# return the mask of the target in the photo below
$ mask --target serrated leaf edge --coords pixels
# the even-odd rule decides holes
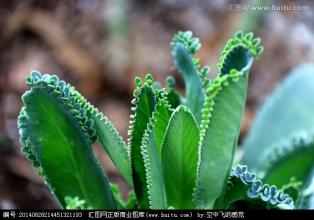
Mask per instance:
[[[259,58],[259,57],[263,51],[263,46],[261,46],[261,42],[260,38],[254,38],[254,36],[252,32],[245,34],[241,31],[239,31],[235,33],[234,37],[228,40],[220,55],[220,60],[218,64],[217,65],[219,72],[222,72],[223,67],[226,60],[229,54],[236,48],[240,46],[241,46],[247,49],[255,59]]]
[[[164,105],[168,108],[169,112],[173,111],[173,110],[168,102],[166,98],[166,93],[163,89],[159,91],[160,95],[159,98],[156,105],[155,110],[152,114],[152,115],[147,125],[147,127],[144,133],[141,146],[141,151],[144,161],[145,170],[146,174],[147,190],[148,190],[149,202],[150,207],[152,210],[152,203],[151,198],[152,194],[151,189],[152,185],[150,168],[149,163],[149,159],[147,153],[147,146],[149,138],[149,134],[153,131],[154,123],[156,122],[158,113],[157,110],[159,105]]]
[[[256,199],[258,198],[265,202],[269,202],[272,205],[278,208],[283,209],[294,209],[295,207],[293,199],[287,194],[282,190],[278,190],[276,186],[274,185],[263,184],[261,180],[256,178],[256,174],[248,171],[248,167],[245,165],[238,164],[231,169],[229,180],[226,193],[232,188],[235,181],[234,179],[238,179],[241,180],[241,183],[250,187],[247,191],[248,198],[252,199]]]

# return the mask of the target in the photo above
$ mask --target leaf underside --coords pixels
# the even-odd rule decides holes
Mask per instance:
[[[192,61],[192,57],[187,49],[181,43],[177,43],[173,45],[172,51],[176,67],[183,76],[186,88],[186,104],[189,108],[194,116],[197,122],[200,123],[201,121],[201,109],[204,103],[205,96],[200,77],[198,76],[196,68]]]
[[[283,138],[288,137],[294,133],[303,130],[311,131],[314,127],[314,116],[313,118],[314,100],[312,94],[314,94],[314,64],[306,64],[300,66],[293,70],[278,88],[273,92],[262,106],[258,112],[255,120],[250,131],[245,140],[243,146],[245,150],[243,158],[243,162],[255,169],[261,169],[263,163],[260,159],[256,158],[256,155],[262,155],[269,148]]]
[[[263,166],[265,174],[264,181],[270,184],[274,184],[281,187],[291,180],[289,179],[293,178],[299,181],[305,182],[309,177],[314,166],[314,138],[313,134],[309,134],[306,132],[299,132],[292,135],[289,139],[285,139],[281,141],[266,153],[264,156]]]
[[[245,48],[242,46],[237,46],[230,52],[226,58],[224,63],[221,69],[221,74],[229,74],[232,69],[237,69],[235,70],[240,71],[250,63],[253,58],[249,51]]]

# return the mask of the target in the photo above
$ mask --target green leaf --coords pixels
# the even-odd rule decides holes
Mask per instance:
[[[123,140],[116,129],[109,120],[109,119],[100,112],[91,104],[76,90],[72,86],[71,90],[73,102],[75,99],[81,105],[82,109],[82,114],[87,115],[88,119],[94,122],[91,126],[95,129],[97,135],[103,147],[119,171],[126,180],[131,187],[132,185],[132,180],[130,162],[127,149]]]
[[[214,203],[224,189],[232,163],[237,142],[245,104],[248,80],[248,74],[239,75],[238,80],[232,80],[231,77],[223,77],[220,83],[219,89],[206,99],[205,103],[203,121],[201,126],[200,157],[198,172],[197,188],[194,195],[199,207],[202,208],[213,208]],[[218,82],[218,78],[215,79],[213,85]]]
[[[174,87],[175,85],[175,80],[172,76],[168,76],[166,80],[167,87],[167,91],[166,96],[169,103],[173,109],[174,109],[181,104],[181,98],[180,94],[176,91]]]
[[[120,188],[118,184],[110,183],[111,189],[112,192],[117,205],[117,209],[123,210],[124,209],[136,209],[136,200],[135,196],[134,191],[130,191],[128,196],[128,200],[125,202],[121,195]]]
[[[192,194],[195,187],[197,162],[198,158],[198,153],[199,131],[194,118],[189,110],[183,106],[179,106],[173,113],[170,119],[167,129],[162,147],[161,162],[162,160],[162,168],[166,191],[168,206],[171,206],[177,209],[184,209],[195,208],[195,205],[192,200]]]
[[[299,198],[299,203],[298,201],[297,208],[300,209],[314,209],[314,168],[311,173],[311,174],[305,183],[303,187],[303,189]]]
[[[243,165],[236,165],[231,171],[228,184],[226,189],[223,195],[223,206],[218,208],[228,208],[232,207],[235,208],[237,203],[241,202],[244,203],[249,203],[248,207],[255,209],[261,209],[259,208],[268,209],[272,208],[287,209],[294,209],[295,206],[292,198],[282,190],[278,190],[277,187],[278,186],[265,184],[260,180],[256,178],[256,174],[249,172],[247,166]]]
[[[138,209],[136,197],[134,191],[130,191],[132,192],[129,192],[128,199],[125,204],[125,209],[132,209],[130,210]]]
[[[253,33],[248,33],[244,35],[242,31],[238,31],[233,38],[229,39],[224,48],[222,52],[220,57],[220,61],[217,66],[221,74],[228,74],[233,69],[240,71],[247,69],[249,69],[251,65],[254,58],[258,58],[262,52],[263,48],[260,44],[261,40],[258,38],[253,38]]]
[[[265,153],[262,157],[263,166],[262,167],[265,174],[264,181],[270,184],[274,184],[280,187],[284,186],[293,176],[296,180],[304,182],[308,179],[314,166],[314,135],[304,131],[293,134],[289,139],[284,139],[282,140],[267,151]]]
[[[194,196],[196,202],[199,208],[213,208],[215,201],[222,193],[226,185],[231,167],[238,139],[246,98],[248,83],[248,72],[252,64],[254,57],[258,57],[261,50],[259,44],[253,44],[254,39],[238,32],[233,39],[229,40],[222,52],[220,63],[218,65],[220,72],[206,88],[206,98],[204,106],[202,110],[202,121],[200,129],[201,136],[200,141],[200,158],[198,168],[197,181],[197,185]]]
[[[86,206],[86,202],[85,200],[81,200],[77,197],[73,197],[67,196],[64,198],[66,205],[65,209],[70,210],[79,210],[77,209],[83,210],[88,209],[92,209],[92,207],[88,207]]]
[[[253,63],[253,57],[250,52],[249,50],[242,46],[238,46],[234,48],[226,57],[220,71],[221,74],[229,74],[232,69],[234,69],[238,71],[241,71],[244,67],[248,66],[250,67],[252,61]]]
[[[180,105],[181,104],[182,104],[179,93],[175,90],[174,89],[170,91],[167,94],[167,99],[169,102],[169,103],[173,109],[174,109]]]
[[[186,88],[186,98],[187,96],[186,104],[189,108],[193,114],[197,122],[200,123],[201,121],[201,108],[204,103],[205,96],[201,80],[197,72],[197,70],[192,60],[192,56],[191,56],[186,48],[180,43],[175,43],[172,48],[172,52],[175,65],[178,70],[183,76]]]
[[[199,39],[197,37],[193,37],[193,35],[192,31],[179,31],[178,33],[174,35],[172,39],[171,44],[173,46],[178,43],[182,44],[187,50],[191,55],[195,55],[196,52],[201,48],[201,44]]]
[[[289,182],[284,184],[281,188],[282,191],[290,196],[290,197],[295,201],[296,207],[299,203],[300,198],[301,194],[302,189],[303,191],[304,185],[302,181],[298,181],[295,177],[291,177]]]
[[[127,149],[124,142],[122,138],[107,117],[98,111],[94,111],[89,117],[94,120],[94,128],[96,131],[100,141],[102,145],[119,171],[126,180],[131,187],[133,185],[132,181],[130,161],[128,155]]]
[[[305,64],[307,65],[302,65],[293,70],[289,75],[273,93],[269,97],[257,113],[256,118],[249,133],[244,142],[244,152],[243,161],[251,167],[255,169],[260,169],[262,166],[262,161],[255,156],[257,155],[261,155],[276,142],[283,138],[288,137],[295,132],[302,130],[312,130],[314,123],[313,111],[314,109],[314,99],[312,94],[314,94],[314,64]]]
[[[73,92],[72,87],[63,81],[59,81],[56,76],[42,75],[37,72],[33,72],[27,80],[32,89],[24,94],[23,99],[25,106],[22,110],[18,120],[18,124],[20,131],[24,154],[40,168],[40,172],[45,178],[52,192],[57,198],[63,207],[66,208],[65,197],[77,197],[85,201],[87,206],[97,209],[115,209],[115,205],[108,181],[92,152],[91,143],[95,141],[95,131],[92,127],[93,121],[88,119],[84,113],[80,104],[73,97]]]
[[[167,209],[167,204],[163,179],[161,167],[161,153],[162,143],[166,130],[171,114],[166,98],[164,93],[164,97],[160,98],[151,118],[144,135],[141,148],[144,159],[146,176],[150,206],[149,208],[154,209]]]
[[[144,159],[141,152],[141,144],[144,133],[150,118],[155,108],[156,102],[155,95],[151,86],[152,84],[152,77],[150,74],[146,76],[147,82],[142,86],[139,78],[136,78],[137,87],[134,92],[135,97],[132,101],[134,105],[133,109],[134,113],[130,122],[128,146],[129,146],[131,159],[132,173],[133,183],[134,189],[140,208],[149,208],[149,203],[147,189],[146,176],[145,172]]]

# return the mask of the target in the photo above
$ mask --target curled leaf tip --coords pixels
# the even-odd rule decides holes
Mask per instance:
[[[259,38],[255,38],[252,32],[245,34],[241,31],[236,33],[234,37],[229,40],[222,51],[220,58],[220,62],[217,64],[220,74],[227,74],[234,68],[239,71],[249,68],[252,63],[253,58],[257,59],[263,51],[263,47],[260,45],[261,41]]]
[[[45,89],[58,99],[61,104],[68,108],[71,113],[77,120],[82,127],[83,132],[90,143],[94,143],[97,139],[96,132],[93,127],[93,121],[86,116],[86,111],[82,110],[85,108],[90,108],[87,105],[87,101],[75,90],[76,89],[62,80],[59,80],[58,76],[54,75],[44,74],[44,75],[37,71],[32,71],[26,79],[27,84],[32,88]],[[27,96],[32,94],[30,90],[23,95],[22,99]]]
[[[198,37],[193,37],[193,33],[191,31],[187,31],[183,32],[181,31],[174,35],[174,36],[172,39],[171,44],[172,46],[178,43],[180,43],[188,50],[190,54],[194,55],[201,47],[201,44]]]

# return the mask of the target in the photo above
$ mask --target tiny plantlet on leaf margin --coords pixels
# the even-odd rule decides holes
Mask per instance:
[[[175,89],[175,79],[169,76],[166,81],[167,88],[163,88],[159,82],[154,82],[152,74],[147,74],[144,81],[138,77],[134,78],[136,86],[133,96],[127,143],[124,141],[108,118],[86,100],[74,87],[53,75],[32,71],[25,81],[31,88],[22,97],[24,104],[18,119],[18,124],[23,152],[44,179],[50,190],[63,208],[72,209],[210,209],[218,208],[222,209],[235,208],[240,204],[252,208],[294,209],[297,200],[296,196],[303,193],[294,193],[290,197],[289,192],[298,192],[303,188],[290,182],[276,186],[276,179],[280,172],[272,163],[264,170],[271,172],[264,175],[266,179],[258,179],[258,173],[249,172],[246,165],[237,165],[232,168],[247,94],[249,73],[253,60],[259,57],[263,50],[259,38],[254,38],[252,33],[245,34],[238,32],[226,44],[221,54],[216,76],[212,80],[209,76],[210,67],[202,65],[199,59],[195,56],[201,45],[198,39],[189,31],[176,33],[171,42],[172,52],[175,67],[184,79],[186,90],[184,97]],[[122,199],[117,185],[111,184],[94,156],[91,145],[98,140],[121,174],[132,189],[127,202]],[[288,157],[281,156],[272,159],[285,166],[281,161]],[[273,180],[270,186],[268,179]]]

